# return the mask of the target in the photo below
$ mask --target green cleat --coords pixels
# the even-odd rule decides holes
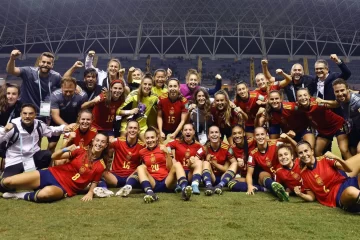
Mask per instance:
[[[272,189],[276,195],[279,199],[281,201],[287,201],[287,202],[289,201],[289,197],[286,192],[284,188],[280,183],[274,182],[271,185]]]

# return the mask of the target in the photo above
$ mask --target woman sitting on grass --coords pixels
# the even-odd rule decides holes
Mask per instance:
[[[23,173],[2,179],[0,187],[0,192],[5,192],[2,198],[11,198],[22,199],[34,202],[52,202],[66,197],[70,197],[75,195],[91,183],[89,191],[81,200],[84,201],[90,201],[93,197],[93,190],[96,186],[106,168],[107,156],[108,136],[98,132],[88,150],[82,148],[78,148],[74,145],[67,147],[52,154],[52,159],[69,159],[71,162],[59,166],[51,167],[47,169]],[[17,190],[28,190],[30,189],[36,189],[32,192],[7,192]]]
[[[301,176],[303,180],[303,186],[296,186],[294,190],[297,195],[306,201],[313,201],[317,200],[322,204],[329,207],[338,207],[350,212],[360,212],[360,191],[359,187],[360,183],[360,177],[358,176],[360,168],[360,155],[356,155],[350,158],[346,162],[328,151],[324,156],[315,157],[314,152],[309,143],[305,141],[302,141],[297,144],[297,153],[302,163],[306,166],[301,172]],[[344,171],[348,173],[348,177],[345,177],[339,170]]]

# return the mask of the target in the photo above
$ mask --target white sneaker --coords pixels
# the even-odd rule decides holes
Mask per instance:
[[[124,197],[128,196],[131,192],[132,190],[132,186],[130,185],[126,185],[120,189],[116,194],[116,196],[120,196]]]
[[[24,199],[25,194],[30,193],[28,192],[7,192],[3,193],[2,197],[6,199]]]
[[[99,187],[95,187],[93,191],[96,196],[100,198],[110,197],[114,195],[114,193],[110,190],[106,189],[108,188]]]

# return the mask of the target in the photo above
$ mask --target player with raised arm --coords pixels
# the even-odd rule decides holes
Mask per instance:
[[[173,162],[167,148],[161,144],[160,146],[161,137],[155,128],[150,128],[145,132],[146,148],[141,149],[139,153],[143,163],[137,169],[140,183],[145,193],[144,200],[147,204],[158,200],[159,199],[155,192],[166,192],[173,191],[177,184],[182,188],[182,200],[189,201],[192,194],[192,188],[188,184],[184,170],[180,162]]]
[[[106,168],[107,160],[107,155],[108,137],[100,133],[97,134],[88,150],[82,148],[78,148],[74,145],[58,150],[52,154],[52,159],[69,159],[70,162],[60,166],[51,167],[47,169],[23,173],[1,179],[0,191],[4,193],[1,197],[5,198],[10,198],[23,199],[27,201],[38,202],[52,202],[66,197],[70,197],[75,195],[91,183],[89,191],[81,200],[86,201],[92,200],[93,196],[93,190],[96,186]],[[32,189],[36,190],[32,192],[7,192],[17,190],[28,190]]]
[[[194,92],[200,87],[201,79],[200,74],[194,69],[190,69],[187,71],[186,78],[186,84],[181,84],[180,87],[180,91],[183,96],[187,99],[190,100],[195,100],[193,99],[194,95]],[[222,78],[218,73],[215,77],[216,81],[216,84],[215,88],[211,89],[207,89],[208,92],[210,96],[214,95],[215,93],[221,89],[222,83]]]

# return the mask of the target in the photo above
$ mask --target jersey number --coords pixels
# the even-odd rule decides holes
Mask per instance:
[[[151,167],[151,171],[154,172],[158,171],[159,169],[159,165],[157,164],[152,164]]]
[[[114,115],[108,115],[107,121],[105,122],[113,122],[114,118]]]
[[[128,161],[124,161],[123,166],[124,169],[130,169],[130,162]]]
[[[168,116],[168,123],[173,124],[175,123],[175,116]]]
[[[76,173],[72,178],[73,181],[76,181],[81,175],[78,173]]]

